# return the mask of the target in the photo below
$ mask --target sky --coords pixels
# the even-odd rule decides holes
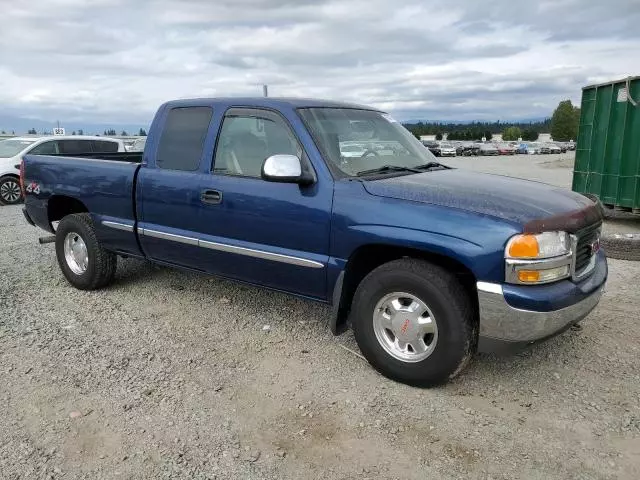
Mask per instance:
[[[640,0],[480,0],[84,0],[0,0],[0,113],[49,121],[135,124],[148,125],[158,104],[171,99],[207,96],[262,95],[262,84],[269,84],[269,96],[301,96],[343,100],[376,106],[393,114],[398,120],[515,120],[548,117],[559,101],[567,98],[579,103],[582,86],[640,74]]]

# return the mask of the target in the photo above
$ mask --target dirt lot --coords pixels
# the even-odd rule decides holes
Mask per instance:
[[[418,390],[386,380],[343,346],[356,350],[351,334],[336,338],[327,331],[328,308],[278,294],[129,260],[119,262],[117,283],[104,291],[86,293],[72,289],[63,279],[55,262],[53,245],[38,246],[39,231],[25,224],[18,207],[0,207],[0,478],[198,478],[451,479],[458,478],[501,479],[640,479],[640,263],[611,260],[608,288],[598,308],[583,322],[583,326],[511,357],[478,355],[464,374],[444,388]],[[566,157],[549,166],[550,157],[503,159],[456,159],[449,162],[567,185],[571,175]]]

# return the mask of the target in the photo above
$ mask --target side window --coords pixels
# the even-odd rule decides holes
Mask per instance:
[[[224,174],[254,177],[260,178],[262,165],[265,159],[272,155],[279,154],[288,154],[302,157],[302,148],[285,122],[279,115],[269,111],[238,109],[231,109],[225,116],[218,141],[214,161],[214,172]]]
[[[57,143],[56,141],[46,141],[34,147],[29,153],[36,155],[51,155],[59,153]]]
[[[176,170],[193,171],[197,170],[201,160],[204,144],[212,115],[212,109],[208,107],[181,107],[171,109],[168,114],[160,140],[156,159],[156,163],[159,168]]]
[[[117,142],[98,140],[91,141],[92,150],[93,152],[108,153],[118,152],[118,144]]]
[[[58,143],[59,149],[61,154],[71,155],[83,153],[91,153],[91,140],[59,140]]]

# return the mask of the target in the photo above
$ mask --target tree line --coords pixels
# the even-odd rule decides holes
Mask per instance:
[[[458,140],[479,141],[483,138],[490,139],[493,134],[501,133],[504,140],[509,141],[515,141],[521,138],[525,141],[534,141],[538,139],[540,133],[550,133],[554,141],[567,141],[572,140],[576,141],[579,127],[580,109],[572,105],[571,100],[565,100],[560,102],[558,106],[554,111],[552,117],[536,122],[475,122],[463,124],[455,123],[421,122],[404,124],[404,126],[418,138],[423,135],[435,135],[436,140],[441,140],[446,132],[448,140]]]
[[[493,122],[474,122],[466,124],[421,122],[403,125],[418,138],[422,135],[435,135],[437,139],[442,139],[443,134],[446,133],[449,140],[459,140],[478,141],[483,138],[490,139],[493,134],[502,133],[505,140],[516,140],[519,138],[529,141],[533,141],[537,139],[540,133],[549,132],[551,125],[551,119],[544,119],[546,120],[535,122],[530,122],[504,123],[499,121]]]

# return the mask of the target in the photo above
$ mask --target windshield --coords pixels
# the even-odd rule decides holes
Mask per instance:
[[[30,145],[36,141],[34,140],[24,140],[11,139],[7,140],[0,141],[0,158],[10,158],[15,156],[21,152]]]
[[[359,172],[376,169],[385,166],[405,168],[412,168],[435,162],[435,158],[425,146],[399,123],[386,114],[374,111],[343,108],[306,108],[297,110],[310,131],[323,154],[334,170],[345,176],[357,176]],[[397,170],[391,173],[398,174]]]
[[[441,146],[443,148],[453,148],[453,145],[449,143],[442,143]]]

